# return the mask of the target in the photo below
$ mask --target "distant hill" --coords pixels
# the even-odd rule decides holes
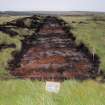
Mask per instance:
[[[2,11],[1,10],[0,15],[9,15],[18,16],[29,15],[29,16],[37,14],[35,15],[57,15],[55,16],[59,15],[57,16],[62,15],[69,15],[67,16],[72,15],[78,15],[76,16],[80,15],[80,16],[84,15],[82,16],[87,15],[99,15],[97,14],[101,15],[99,14],[105,14],[105,12],[95,12],[81,11],[20,11],[22,12],[18,11]]]

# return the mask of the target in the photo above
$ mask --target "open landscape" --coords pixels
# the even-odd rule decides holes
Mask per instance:
[[[105,13],[90,13],[86,15],[86,13],[68,15],[69,14],[63,15],[51,15],[47,14],[39,15],[28,16],[25,14],[24,16],[20,15],[13,16],[11,15],[1,15],[0,18],[0,105],[105,105],[105,100],[104,102],[105,96]],[[46,80],[55,81],[61,81],[61,87],[60,92],[56,94],[52,93],[48,93],[45,89],[45,84]]]

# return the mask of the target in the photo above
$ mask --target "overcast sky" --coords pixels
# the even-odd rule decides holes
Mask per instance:
[[[104,11],[105,13],[105,0],[0,0],[0,11],[10,10],[19,11],[38,11],[40,10],[43,11],[41,10],[46,11]]]

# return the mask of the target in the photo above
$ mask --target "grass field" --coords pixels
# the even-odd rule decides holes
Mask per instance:
[[[49,92],[45,91],[45,84],[44,82],[34,81],[33,82],[28,80],[11,80],[7,81],[0,81],[0,105],[105,105],[105,86],[104,84],[100,84],[90,80],[81,83],[74,80],[68,81],[64,81],[66,82],[61,83],[61,89],[59,93],[57,94],[51,93],[47,93]]]
[[[61,88],[59,93],[57,94],[45,92],[45,82],[35,81],[15,79],[15,80],[10,79],[8,80],[0,80],[0,105],[105,105],[105,85],[104,83],[100,83],[92,80],[88,80],[81,82],[75,80],[71,80],[65,81],[61,83]],[[87,16],[70,16],[68,17],[60,17],[62,18],[69,23],[72,27],[72,31],[75,36],[76,36],[76,41],[77,43],[84,42],[89,48],[92,52],[94,48],[95,50],[95,51],[98,55],[100,57],[101,63],[100,68],[104,70],[103,71],[105,70],[105,37],[105,21],[101,20],[102,19],[94,20],[93,21],[93,17]],[[13,52],[15,50],[20,50],[21,48],[21,43],[20,41],[21,35],[17,37],[10,37],[1,32],[0,33],[0,44],[4,43],[9,44],[15,44],[16,46],[16,48],[15,49],[11,48],[7,48],[1,51],[0,52],[0,77],[11,77],[6,69],[8,61],[11,59],[12,59],[11,52]],[[0,24],[4,23],[11,20],[19,18],[18,16],[14,17],[8,16],[10,17],[0,17]]]

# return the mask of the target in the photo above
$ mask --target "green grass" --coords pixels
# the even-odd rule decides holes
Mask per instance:
[[[2,32],[0,32],[0,44],[7,44],[7,45],[11,44],[15,44],[16,45],[16,49],[17,51],[21,50],[21,44],[20,37],[19,36],[11,37],[7,34]]]
[[[5,77],[7,75],[8,77],[9,73],[9,71],[8,73],[6,68],[8,67],[8,62],[13,59],[12,52],[16,51],[20,51],[21,49],[21,44],[20,37],[16,36],[17,37],[11,37],[7,34],[0,32],[0,44],[4,44],[7,45],[12,44],[16,45],[16,48],[10,48],[2,49],[0,52],[0,78],[3,77]]]
[[[9,72],[6,68],[7,66],[8,68],[8,61],[11,60],[13,59],[11,58],[13,58],[11,54],[14,50],[15,49],[9,48],[7,49],[5,49],[0,52],[0,78],[3,78],[1,79],[5,78],[9,78],[11,76],[12,77]]]
[[[8,81],[0,81],[0,105],[105,105],[105,85],[101,84],[100,85],[94,81],[86,81],[81,83],[73,80],[69,81],[64,81],[66,82],[61,83],[61,88],[59,93],[57,94],[51,93],[47,93],[49,92],[45,91],[45,84],[44,82],[34,81],[33,82],[29,80],[10,80]]]
[[[12,52],[15,50],[11,48],[7,48],[9,49],[5,49],[0,52],[0,67],[5,67],[6,66],[8,61],[12,59],[11,51]]]
[[[6,22],[14,20],[20,18],[25,17],[23,16],[0,16],[0,24],[6,23]]]
[[[105,73],[105,21],[99,20],[98,18],[98,21],[94,21],[90,15],[90,17],[88,16],[80,17],[82,16],[72,17],[74,16],[69,17],[71,16],[67,17],[61,17],[74,28],[71,29],[73,30],[71,30],[74,35],[75,37],[76,35],[76,41],[79,45],[80,42],[86,43],[84,44],[89,48],[91,52],[95,52],[100,58],[101,64],[100,63],[100,67]],[[80,22],[84,22],[85,23],[80,23]],[[105,20],[105,15],[104,18]],[[74,21],[75,23],[72,22]]]

